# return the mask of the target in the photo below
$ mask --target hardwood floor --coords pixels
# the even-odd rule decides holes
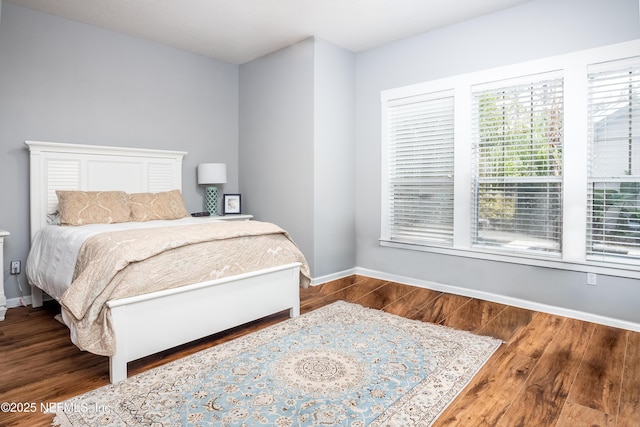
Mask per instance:
[[[471,382],[437,420],[434,426],[554,426],[558,427],[595,426],[640,427],[640,333],[623,330],[529,310],[358,276],[351,277],[302,290],[301,301],[303,313],[338,300],[345,300],[413,319],[440,324],[502,339],[504,343]],[[36,412],[0,412],[0,426],[50,426],[53,416],[40,410],[74,396],[108,384],[108,359],[79,351],[69,340],[67,328],[53,319],[58,307],[51,303],[42,309],[16,308],[8,310],[5,322],[0,322],[0,366],[2,370],[0,385],[0,401],[34,408]],[[131,363],[128,370],[131,375],[281,321],[287,317],[287,313],[281,313],[250,324]]]

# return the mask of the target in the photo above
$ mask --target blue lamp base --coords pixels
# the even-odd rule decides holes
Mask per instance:
[[[211,186],[207,186],[206,189],[204,201],[204,209],[212,216],[218,216],[218,192],[217,187]]]

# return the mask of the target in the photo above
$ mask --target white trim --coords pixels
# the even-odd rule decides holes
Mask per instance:
[[[482,291],[478,291],[409,277],[392,274],[364,268],[356,267],[353,274],[356,274],[387,281],[429,289],[437,291],[489,301],[507,305],[575,319],[633,331],[640,332],[640,323],[631,322],[594,314],[530,301]]]
[[[7,306],[6,304],[7,309],[31,305],[31,297],[32,296],[28,295],[23,298],[18,297],[16,298],[11,298],[7,299]],[[50,300],[52,298],[46,298],[46,300]],[[24,306],[22,302],[22,301],[24,301]]]
[[[107,301],[106,304],[109,308],[113,308],[158,299],[169,297],[176,294],[192,292],[208,287],[215,286],[232,281],[238,281],[257,276],[256,272],[240,273],[233,276],[201,282],[193,284],[188,284],[180,287],[161,290],[146,294],[128,297]],[[270,267],[259,271],[260,274],[269,274],[301,267],[301,262],[294,263]]]
[[[349,269],[334,273],[314,278],[311,279],[310,286],[318,286],[325,283],[332,281],[341,279],[355,274],[355,268]]]
[[[565,69],[564,92],[564,109],[563,180],[563,229],[562,244],[564,261],[572,262],[584,262],[586,254],[586,236],[588,211],[587,202],[587,81],[586,66],[572,64]],[[584,162],[572,161],[570,159],[584,159]],[[577,144],[572,141],[583,141],[583,144]]]
[[[151,157],[173,159],[180,159],[188,153],[184,151],[149,149],[128,147],[104,146],[81,144],[76,144],[55,142],[33,141],[28,140],[24,143],[29,147],[30,151],[39,152],[64,153],[96,155],[102,155],[134,157],[142,157],[147,158]]]

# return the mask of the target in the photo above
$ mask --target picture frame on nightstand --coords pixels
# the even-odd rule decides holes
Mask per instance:
[[[241,194],[223,194],[223,215],[241,214]]]

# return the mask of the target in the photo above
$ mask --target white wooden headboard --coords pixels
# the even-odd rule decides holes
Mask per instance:
[[[186,152],[148,149],[85,145],[49,142],[25,141],[30,153],[30,215],[31,237],[47,223],[47,215],[57,211],[57,201],[56,190],[72,190],[93,191],[118,190],[130,193],[143,192],[159,192],[177,189],[182,190],[182,160]]]

